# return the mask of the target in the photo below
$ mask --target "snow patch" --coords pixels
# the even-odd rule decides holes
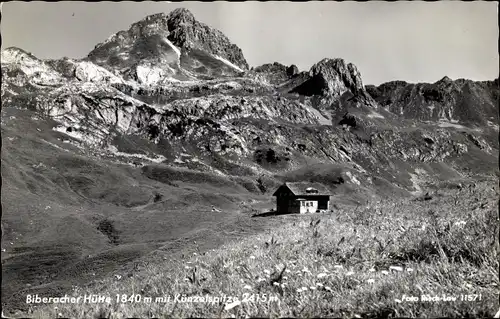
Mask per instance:
[[[69,150],[62,148],[59,146],[51,142],[47,141],[43,139],[42,138],[42,142],[44,142],[49,145],[53,147],[64,151],[69,152]]]
[[[462,125],[457,124],[444,121],[440,121],[438,125],[440,127],[451,127],[459,129],[466,129],[466,127]]]
[[[215,88],[225,87],[231,89],[241,89],[242,87],[242,85],[234,81],[228,81],[230,82],[225,82],[216,84],[212,87]]]
[[[311,113],[312,113],[314,117],[316,117],[320,125],[332,125],[332,122],[325,117],[316,109],[307,105],[301,103],[301,105]]]
[[[219,56],[215,55],[214,57],[220,61],[233,68],[240,72],[244,72],[243,70],[229,61]]]
[[[177,55],[179,57],[181,56],[181,52],[179,48],[178,48],[171,42],[165,37],[164,40],[174,51]]]
[[[417,196],[421,195],[422,193],[422,189],[418,183],[419,181],[418,175],[409,173],[410,177],[411,177],[410,180],[413,184],[415,191],[410,192],[412,195]],[[416,173],[418,174],[417,171]]]
[[[163,70],[158,67],[148,67],[140,65],[136,67],[136,72],[139,83],[147,85],[152,85],[157,83],[165,77],[165,74]]]
[[[155,157],[149,157],[143,154],[131,154],[118,151],[118,150],[115,146],[111,145],[109,145],[107,150],[116,156],[119,156],[131,158],[137,158],[157,163],[160,163],[166,160],[165,156],[155,154]]]
[[[346,176],[348,176],[354,184],[361,185],[360,181],[359,181],[355,175],[354,175],[349,171],[347,171],[346,174]]]
[[[433,114],[433,110],[435,109],[435,106],[433,105],[428,105],[428,108],[430,111],[431,118]]]
[[[500,129],[499,128],[499,125],[494,123],[490,121],[487,121],[487,125],[494,128],[496,130]]]
[[[119,83],[123,83],[124,80],[102,67],[98,66],[91,62],[83,61],[84,62],[79,62],[75,70],[75,76],[80,80],[86,82],[98,82]]]
[[[67,135],[73,138],[90,145],[98,145],[101,141],[101,140],[89,134],[85,134],[84,132],[80,131],[76,128],[71,130],[71,132],[68,132],[66,127],[62,126],[58,126],[53,128],[53,130]]]
[[[385,117],[380,114],[376,112],[374,112],[372,111],[371,113],[367,115],[367,117],[372,118],[379,118],[384,119]]]

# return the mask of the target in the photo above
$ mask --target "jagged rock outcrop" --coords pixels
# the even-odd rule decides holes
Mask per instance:
[[[288,67],[278,62],[274,62],[255,67],[248,75],[254,77],[265,83],[269,83],[271,85],[279,87],[281,85],[282,85],[298,74],[298,68],[295,66],[290,66]]]
[[[355,94],[357,94],[364,90],[360,75],[356,67],[351,63],[347,63],[342,59],[324,59],[311,67],[309,74],[313,83],[317,84],[316,88],[318,91],[310,93],[319,95],[337,97],[348,90]]]
[[[299,70],[297,66],[293,64],[287,68],[286,71],[287,75],[290,77],[292,77],[298,74],[299,74]]]
[[[362,82],[360,73],[352,63],[347,63],[342,59],[324,59],[311,67],[308,75],[309,79],[291,91],[307,96],[318,96],[322,98],[322,104],[332,103],[339,98],[346,92],[351,93],[354,97],[355,102],[361,103],[367,105],[376,106],[372,98],[367,94]]]

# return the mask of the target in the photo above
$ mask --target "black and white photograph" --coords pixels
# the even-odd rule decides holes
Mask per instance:
[[[498,1],[419,1],[264,1],[28,2],[1,2],[1,290],[2,318],[500,318],[499,241],[499,42]]]

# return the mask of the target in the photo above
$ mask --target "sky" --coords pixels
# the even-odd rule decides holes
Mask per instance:
[[[491,80],[499,76],[498,38],[498,2],[473,2],[451,1],[428,2],[412,1],[385,2],[381,1],[357,2],[333,2],[328,1],[298,2],[273,1],[269,2],[228,2],[224,1],[208,2],[90,2],[64,1],[60,2],[13,2],[3,3],[0,27],[2,38],[2,49],[13,46],[23,49],[40,58],[83,58],[99,43],[118,31],[127,30],[131,24],[151,14],[170,11],[179,7],[187,8],[195,15],[196,19],[223,32],[233,43],[240,47],[250,66],[279,62],[286,65],[296,64],[301,71],[309,70],[311,66],[324,58],[341,58],[356,65],[361,74],[364,84],[378,84],[394,80],[403,80],[409,82],[434,82],[446,76],[454,79]]]

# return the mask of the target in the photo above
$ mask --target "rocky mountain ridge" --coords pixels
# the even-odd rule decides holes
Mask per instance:
[[[367,86],[367,91],[379,104],[394,113],[409,118],[427,121],[437,121],[441,120],[486,126],[498,125],[499,82],[498,78],[492,81],[482,81],[478,82],[464,79],[452,80],[446,76],[435,83],[424,83],[412,84],[401,81],[396,81],[385,83],[377,87],[373,86]]]
[[[460,157],[472,148],[477,148],[489,158],[498,148],[493,139],[498,128],[494,117],[498,109],[498,82],[452,81],[446,78],[433,84],[407,84],[403,82],[390,82],[376,87],[363,85],[360,73],[354,65],[342,59],[322,59],[307,72],[300,72],[295,65],[287,66],[276,63],[249,69],[242,52],[221,33],[199,22],[186,9],[177,9],[168,14],[155,14],[133,24],[128,31],[120,31],[96,47],[85,59],[40,60],[28,53],[16,48],[2,50],[2,107],[27,107],[42,113],[60,123],[53,129],[68,135],[67,141],[105,157],[126,152],[137,154],[123,161],[146,164],[141,158],[162,159],[169,165],[194,168],[179,155],[188,153],[203,163],[203,168],[230,175],[236,172],[248,174],[273,174],[296,170],[310,162],[352,163],[361,175],[368,172],[389,178],[398,174],[402,166],[393,162],[432,162],[455,161],[454,169],[461,170]],[[117,142],[135,136],[143,141],[126,149]],[[376,166],[382,161],[385,174]],[[262,158],[263,153],[273,154]]]

